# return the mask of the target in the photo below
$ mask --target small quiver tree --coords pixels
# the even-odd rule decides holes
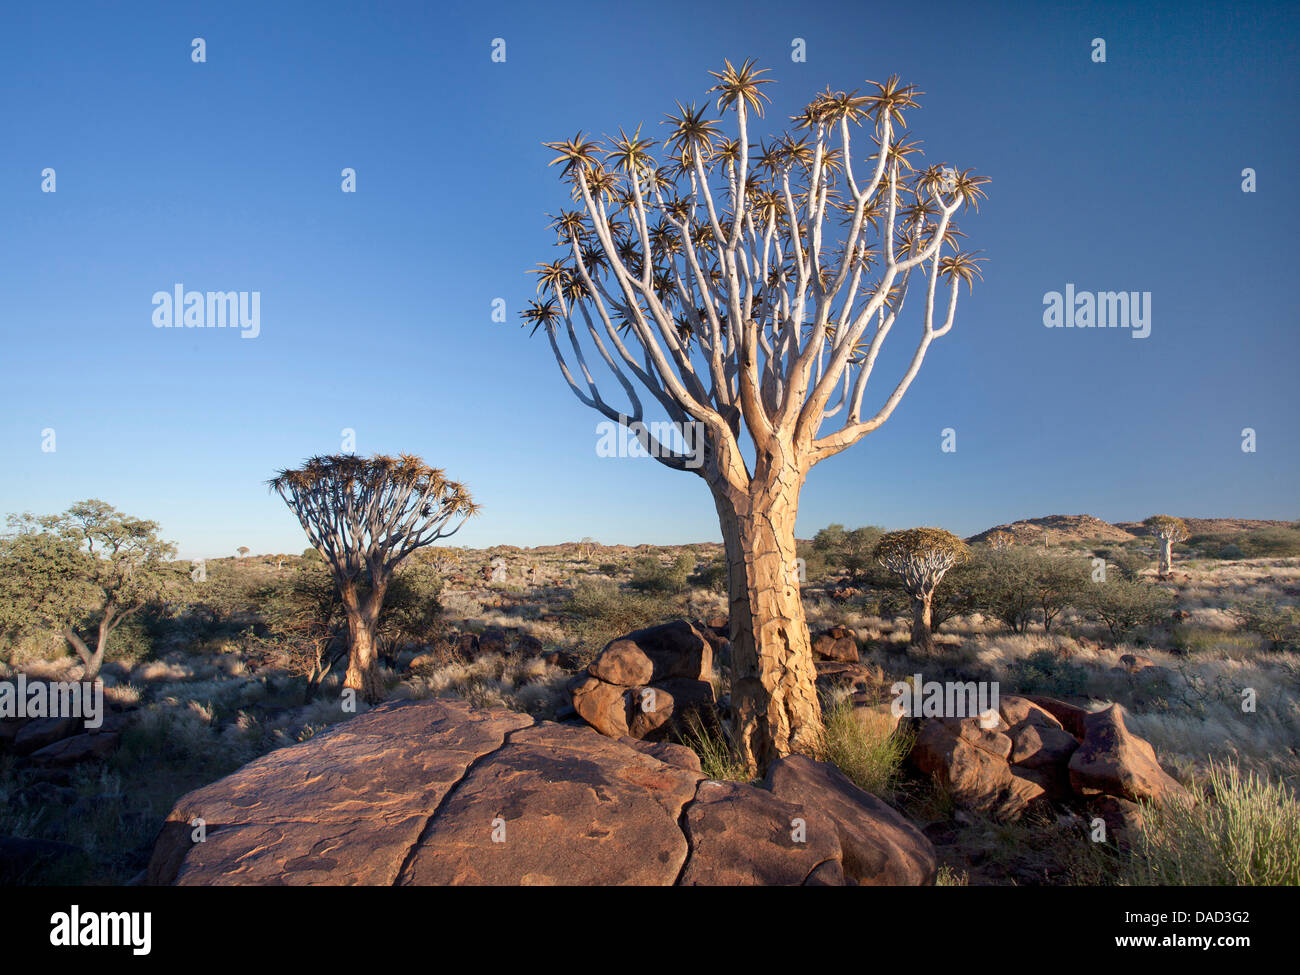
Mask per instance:
[[[412,552],[455,533],[479,509],[463,485],[447,480],[442,470],[429,467],[416,456],[360,458],[348,454],[310,458],[300,469],[283,470],[268,483],[294,511],[310,541],[332,570],[347,623],[349,662],[344,684],[371,703],[381,698],[377,641],[384,598],[396,567]]]
[[[1172,563],[1172,545],[1188,538],[1188,528],[1181,518],[1161,514],[1151,516],[1142,523],[1150,530],[1159,543],[1159,574],[1162,579],[1168,576]]]
[[[876,558],[883,567],[901,577],[912,602],[912,645],[926,652],[933,651],[931,628],[931,601],[935,590],[949,569],[968,560],[971,552],[960,538],[942,529],[930,528],[916,528],[885,534],[876,547]]]

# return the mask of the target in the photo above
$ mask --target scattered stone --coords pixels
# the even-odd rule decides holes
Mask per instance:
[[[580,662],[574,653],[563,650],[553,650],[542,654],[542,659],[545,664],[565,670],[576,670]]]
[[[521,653],[530,656],[536,656],[544,653],[544,645],[540,640],[530,634],[525,633],[521,633],[516,636],[515,643],[515,649]]]
[[[478,649],[480,654],[505,654],[509,644],[509,637],[504,629],[494,626],[489,626],[478,636]]]
[[[1129,653],[1122,655],[1119,659],[1119,663],[1124,670],[1131,674],[1135,674],[1144,669],[1156,666],[1154,660],[1145,656]]]
[[[102,733],[84,733],[60,740],[31,753],[30,760],[38,766],[57,767],[66,767],[88,761],[102,761],[110,757],[117,747],[120,736],[115,731]]]
[[[813,656],[821,659],[853,663],[859,662],[860,656],[856,638],[852,631],[842,626],[834,626],[820,634],[813,640]]]
[[[31,719],[18,730],[13,740],[11,748],[14,753],[21,756],[28,755],[78,732],[82,724],[82,719],[74,717],[51,717]]]

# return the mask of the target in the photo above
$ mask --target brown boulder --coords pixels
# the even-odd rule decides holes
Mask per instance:
[[[1054,698],[1038,695],[1021,695],[1022,699],[1039,707],[1058,721],[1063,729],[1081,741],[1085,733],[1085,720],[1091,713],[1082,708],[1058,700]]]
[[[1025,724],[1057,728],[1062,728],[1061,722],[1043,707],[1024,697],[1012,695],[1002,695],[999,699],[999,713],[1010,729]]]
[[[688,847],[678,823],[683,806],[693,798],[700,774],[667,764],[587,729],[544,724],[513,733],[504,747],[473,768],[431,820],[398,878],[398,885],[672,885],[687,858]]]
[[[841,626],[834,626],[818,635],[814,640],[812,649],[815,657],[826,660],[854,663],[858,662],[860,658],[859,650],[856,639],[851,630]]]
[[[113,731],[106,733],[84,733],[60,740],[31,753],[30,759],[36,766],[51,767],[66,767],[86,761],[102,761],[110,757],[118,745],[119,735]]]
[[[686,715],[692,710],[709,712],[715,703],[713,687],[709,682],[677,678],[672,678],[644,688],[632,689],[628,696],[631,713],[628,723],[630,737],[642,739],[656,739],[664,737],[675,728],[681,728]]]
[[[930,776],[949,792],[957,804],[1005,820],[1014,819],[1023,811],[1030,789],[1016,779],[1007,761],[1013,747],[1011,739],[999,730],[980,728],[978,718],[962,719],[931,719],[920,722],[920,730],[909,756],[909,761],[922,773]]]
[[[697,753],[687,746],[670,742],[654,742],[637,739],[630,736],[625,736],[618,740],[627,746],[656,758],[664,763],[686,769],[693,772],[702,773],[701,761]]]
[[[629,689],[615,684],[608,683],[588,674],[578,674],[568,684],[575,710],[581,718],[603,735],[616,738],[629,735]]]
[[[833,766],[793,754],[771,764],[764,784],[777,798],[802,804],[828,816],[836,826],[842,852],[841,860],[844,877],[860,885],[879,886],[925,885],[934,883],[936,864],[933,846],[923,833],[886,803],[858,787]]]
[[[1106,838],[1112,841],[1122,851],[1129,851],[1141,832],[1144,822],[1140,805],[1131,801],[1117,796],[1101,795],[1093,799],[1090,806],[1095,816],[1102,819],[1106,828]]]
[[[610,642],[588,669],[592,675],[613,684],[629,687],[640,686],[676,677],[708,681],[712,675],[712,651],[710,643],[686,620],[677,620],[669,623],[642,629]]]
[[[395,882],[412,848],[418,843],[433,813],[474,764],[501,747],[508,734],[533,724],[529,717],[502,709],[476,710],[459,701],[431,699],[376,707],[297,745],[273,751],[225,778],[181,797],[166,819],[147,872],[149,884],[321,884],[388,885]],[[191,823],[196,817],[206,822],[206,841],[194,844]]]
[[[838,830],[827,816],[801,804],[787,802],[762,789],[740,783],[705,780],[700,783],[694,802],[687,807],[683,825],[690,842],[690,854],[679,881],[680,885],[699,886],[800,885],[843,885]]]
[[[1039,725],[1026,722],[1009,731],[1013,746],[1008,760],[1014,765],[1030,768],[1040,768],[1050,766],[1065,766],[1079,745],[1079,741],[1058,727]]]
[[[29,755],[47,746],[78,733],[83,720],[75,717],[49,717],[29,720],[17,732],[13,739],[12,750],[17,755]]]
[[[1185,797],[1187,793],[1182,786],[1161,768],[1152,745],[1127,730],[1123,709],[1116,703],[1086,718],[1082,743],[1069,762],[1069,774],[1072,787],[1083,796],[1103,793],[1135,801]]]

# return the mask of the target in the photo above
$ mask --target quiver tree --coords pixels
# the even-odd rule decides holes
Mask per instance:
[[[986,540],[990,547],[995,551],[999,552],[1005,550],[1013,544],[1014,540],[1012,535],[1008,532],[1001,530],[995,530],[988,535]]]
[[[707,107],[676,105],[661,149],[638,128],[603,143],[579,134],[549,145],[577,208],[553,219],[561,257],[540,267],[539,297],[522,313],[526,323],[544,331],[564,378],[580,401],[633,433],[645,451],[672,469],[693,471],[706,481],[715,501],[728,562],[733,674],[734,743],[742,759],[761,769],[777,756],[814,747],[821,729],[810,642],[798,589],[794,527],[801,487],[813,466],[847,448],[886,422],[915,378],[930,344],[952,329],[959,285],[978,276],[976,257],[956,251],[956,212],[982,198],[984,178],[943,166],[917,169],[918,142],[899,134],[919,92],[893,77],[859,92],[820,92],[794,119],[793,131],[753,144],[749,125],[764,112],[763,71],[748,62],[713,73],[716,112],[731,115],[735,135],[727,135]],[[911,358],[883,401],[863,403],[868,380],[910,293],[922,309]],[[671,424],[672,436],[658,437],[645,423],[645,404]],[[625,403],[616,406],[591,367],[614,379]]]
[[[27,514],[9,518],[10,533],[0,546],[0,629],[13,632],[45,627],[60,633],[84,665],[81,680],[97,680],[113,634],[123,623],[185,583],[186,570],[168,561],[175,555],[175,545],[158,537],[158,523],[125,515],[103,501],[93,499],[75,504],[62,514],[40,517]]]
[[[1172,563],[1172,545],[1188,538],[1188,530],[1184,521],[1179,518],[1162,514],[1149,517],[1142,523],[1152,532],[1159,544],[1159,574],[1162,579],[1166,577],[1170,571]]]
[[[931,627],[931,602],[935,589],[949,569],[968,560],[970,556],[969,549],[961,539],[945,530],[933,528],[916,528],[885,534],[876,547],[876,558],[883,567],[901,577],[912,603],[912,645],[927,652],[933,650]]]
[[[310,458],[300,469],[283,470],[268,483],[295,512],[309,540],[332,570],[347,624],[349,659],[344,685],[373,703],[382,695],[377,663],[380,614],[392,576],[399,564],[414,551],[455,533],[478,508],[463,485],[447,480],[442,470],[431,468],[414,456],[361,458],[348,454]]]

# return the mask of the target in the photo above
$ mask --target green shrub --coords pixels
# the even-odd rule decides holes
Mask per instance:
[[[1055,697],[1069,697],[1082,695],[1088,682],[1088,669],[1049,649],[1041,649],[1020,660],[1015,661],[1009,669],[1008,682],[1020,692],[1043,694]]]
[[[628,585],[641,592],[667,594],[680,593],[686,586],[688,577],[695,567],[695,556],[689,553],[682,553],[677,556],[671,564],[665,565],[656,556],[645,556],[637,559],[633,564],[632,577]]]
[[[1236,764],[1211,764],[1207,782],[1208,789],[1194,800],[1174,799],[1161,804],[1143,803],[1142,812],[1143,824],[1129,869],[1131,883],[1138,885],[1223,886],[1300,886],[1300,807],[1291,788],[1252,773],[1243,776]]]
[[[568,628],[575,638],[575,647],[592,657],[610,641],[628,632],[662,622],[673,614],[676,605],[640,593],[624,592],[612,581],[584,579],[577,583],[570,597],[563,607],[564,612],[577,620]]]
[[[889,715],[871,711],[859,714],[849,697],[823,702],[823,733],[818,749],[817,759],[834,765],[859,787],[874,795],[887,797],[894,791],[902,765],[912,745],[912,736],[900,727],[896,728]]]
[[[1080,607],[1087,616],[1105,623],[1113,638],[1119,639],[1138,627],[1150,627],[1168,619],[1175,605],[1174,595],[1162,587],[1141,580],[1110,577],[1106,582],[1091,582],[1083,585],[1079,599]]]
[[[723,593],[727,591],[729,577],[728,568],[725,556],[718,556],[712,560],[701,564],[689,579],[693,584],[714,592]]]
[[[1300,611],[1295,606],[1274,604],[1264,600],[1253,600],[1235,606],[1229,610],[1244,629],[1261,637],[1269,650],[1289,650],[1300,649]]]
[[[715,724],[705,722],[697,711],[691,711],[686,718],[684,731],[679,740],[692,749],[700,759],[702,770],[707,778],[723,781],[750,782],[753,777],[749,768],[734,749],[721,728]]]

